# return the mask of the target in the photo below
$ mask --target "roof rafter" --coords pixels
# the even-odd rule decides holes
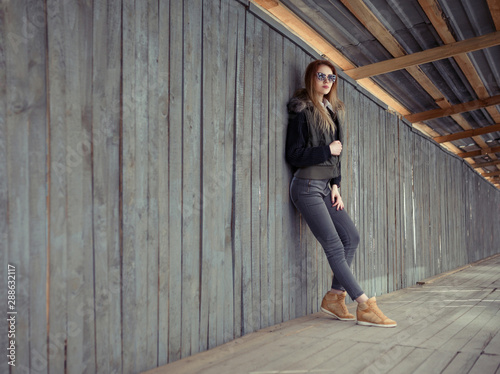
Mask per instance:
[[[499,176],[500,174],[500,169],[499,171],[491,172],[487,172],[481,173],[482,176],[487,177]]]
[[[418,122],[438,118],[449,116],[453,114],[457,114],[465,112],[485,108],[491,106],[500,104],[500,95],[496,95],[485,99],[481,99],[459,104],[454,105],[448,108],[440,109],[435,109],[423,112],[412,114],[404,117],[410,122]]]
[[[468,130],[461,132],[456,133],[447,135],[434,137],[433,140],[439,143],[447,142],[462,139],[494,132],[500,131],[500,124],[496,124],[494,125],[488,126],[480,128]]]
[[[470,52],[494,46],[500,44],[500,30],[478,37],[448,44],[438,47],[384,61],[371,64],[345,71],[350,77],[356,80],[408,68],[413,66],[427,63],[455,56],[456,55]]]
[[[462,158],[470,157],[474,157],[489,154],[500,152],[500,147],[495,147],[493,148],[489,148],[483,149],[476,151],[464,152],[457,155]]]
[[[494,166],[500,164],[500,160],[496,160],[496,161],[480,163],[477,163],[470,165],[474,168],[482,168],[490,166]]]
[[[498,30],[500,30],[500,3],[496,0],[487,0],[488,5],[496,28]]]

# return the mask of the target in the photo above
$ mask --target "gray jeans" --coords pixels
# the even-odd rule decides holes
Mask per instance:
[[[290,195],[293,202],[307,223],[312,232],[323,248],[334,275],[332,283],[332,289],[345,290],[353,300],[364,294],[350,269],[359,241],[359,234],[354,224],[345,210],[337,210],[337,207],[332,207],[329,180],[310,180],[293,177],[290,187]]]

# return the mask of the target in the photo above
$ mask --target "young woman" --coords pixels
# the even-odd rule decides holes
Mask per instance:
[[[359,240],[359,233],[344,208],[344,203],[339,191],[341,179],[340,157],[342,150],[342,136],[341,121],[344,116],[344,106],[337,96],[337,79],[335,67],[328,60],[317,60],[308,65],[305,75],[305,88],[297,91],[288,104],[289,116],[286,145],[286,159],[292,165],[294,174],[290,187],[291,199],[322,246],[334,275],[331,290],[327,292],[322,301],[321,310],[340,320],[355,320],[354,316],[348,312],[345,303],[346,292],[357,304],[357,324],[364,325],[386,327],[396,327],[396,322],[386,317],[377,306],[375,297],[368,298],[358,284],[350,269]]]

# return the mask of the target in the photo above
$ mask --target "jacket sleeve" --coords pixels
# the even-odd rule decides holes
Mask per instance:
[[[321,163],[329,159],[331,156],[329,145],[314,147],[307,147],[308,129],[306,121],[306,116],[304,112],[298,113],[290,113],[287,131],[286,144],[286,159],[292,166],[300,168],[315,165]]]
[[[330,182],[330,186],[333,186],[335,183],[340,189],[341,175],[338,175],[340,176],[331,179]]]

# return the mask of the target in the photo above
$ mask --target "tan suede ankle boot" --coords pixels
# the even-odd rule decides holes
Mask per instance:
[[[355,320],[355,316],[349,313],[345,303],[346,292],[345,291],[341,294],[335,294],[328,292],[324,297],[322,301],[321,308],[322,311],[340,320]]]
[[[357,324],[362,325],[368,326],[387,327],[396,327],[397,323],[385,316],[382,312],[378,307],[376,303],[376,298],[372,297],[364,303],[359,303],[357,309]]]

